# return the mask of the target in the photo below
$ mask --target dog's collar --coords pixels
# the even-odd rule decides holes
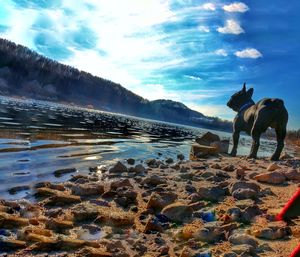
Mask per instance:
[[[249,101],[240,107],[239,111],[237,112],[239,113],[243,111],[249,107],[255,104],[253,101],[254,100],[251,100]]]

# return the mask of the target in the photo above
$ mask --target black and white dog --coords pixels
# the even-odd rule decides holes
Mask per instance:
[[[251,151],[249,157],[252,158],[256,158],[260,142],[260,135],[270,127],[275,129],[277,140],[277,147],[275,153],[272,155],[271,160],[278,160],[284,146],[284,141],[286,134],[286,128],[288,120],[288,113],[284,105],[283,100],[275,98],[265,98],[256,103],[252,100],[253,88],[246,90],[246,83],[244,83],[242,90],[232,95],[227,105],[229,107],[234,110],[237,114],[234,120],[233,129],[233,147],[231,152],[231,156],[236,156],[240,132],[244,131],[253,137],[253,141]]]

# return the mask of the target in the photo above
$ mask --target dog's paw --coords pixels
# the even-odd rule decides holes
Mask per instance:
[[[236,154],[236,152],[231,152],[229,155],[232,157],[236,157],[237,152]]]

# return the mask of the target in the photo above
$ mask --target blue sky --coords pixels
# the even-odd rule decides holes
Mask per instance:
[[[119,83],[136,93],[150,100],[165,98],[183,102],[188,106],[205,114],[229,119],[233,118],[234,113],[225,106],[230,95],[241,88],[243,82],[254,88],[254,101],[265,97],[278,97],[283,98],[290,113],[289,128],[300,128],[300,87],[299,83],[300,73],[300,19],[298,12],[300,5],[299,0],[292,0],[227,1],[215,0],[211,1],[191,0],[100,0],[0,0],[0,36],[29,47],[46,56]]]

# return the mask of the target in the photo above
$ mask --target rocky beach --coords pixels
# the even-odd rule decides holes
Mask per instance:
[[[57,170],[52,176],[61,176],[72,175],[68,181],[58,183],[42,182],[35,184],[33,188],[34,196],[32,200],[0,200],[0,251],[4,256],[160,256],[200,257],[213,256],[231,257],[238,256],[268,256],[287,257],[300,242],[300,218],[287,221],[276,221],[275,217],[298,189],[300,178],[300,159],[285,154],[280,161],[273,163],[266,158],[250,159],[243,157],[230,157],[226,154],[211,153],[207,155],[199,156],[187,160],[179,153],[176,160],[163,155],[164,160],[150,159],[139,161],[129,158],[109,166],[101,165],[89,168],[89,174],[78,174],[75,169],[67,169]],[[29,188],[19,186],[9,190],[13,194]]]

